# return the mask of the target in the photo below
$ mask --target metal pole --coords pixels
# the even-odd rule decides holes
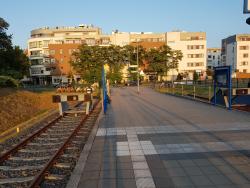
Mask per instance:
[[[212,104],[216,105],[217,101],[216,90],[217,86],[216,88],[216,78],[214,78],[214,103]]]
[[[138,40],[137,43],[137,87],[138,85],[137,89],[138,95],[140,91],[139,84],[139,63],[138,50]]]
[[[196,96],[195,95],[196,90],[195,89],[195,85],[194,88],[194,95],[193,93],[194,100]]]
[[[211,94],[211,86],[209,86],[208,101],[210,102]]]
[[[231,66],[229,66],[228,76],[229,88],[229,94],[228,92],[229,96],[229,110],[233,109],[232,108],[232,84],[231,71],[231,69],[232,71]]]
[[[182,97],[184,95],[183,86],[182,84]]]

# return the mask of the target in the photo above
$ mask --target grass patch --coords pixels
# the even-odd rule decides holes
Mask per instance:
[[[52,96],[53,92],[34,92],[22,90],[6,88],[2,88],[4,89],[0,89],[0,131],[4,131],[13,127],[23,122],[28,120],[32,117],[40,114],[50,109],[55,109],[57,106],[57,104],[52,103]]]

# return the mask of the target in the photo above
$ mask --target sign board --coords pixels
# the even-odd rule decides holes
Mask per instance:
[[[215,83],[217,87],[224,88],[229,88],[229,79],[230,81],[229,75],[230,77],[229,72],[229,68],[227,67],[215,67]]]
[[[102,100],[103,104],[103,110],[104,114],[106,114],[108,102],[107,87],[106,73],[103,65],[102,74],[102,83],[103,97],[103,102]]]
[[[52,98],[53,103],[57,103],[71,101],[89,101],[93,100],[91,98],[91,94],[87,94],[79,93],[80,94],[74,93],[76,94],[63,94],[53,95]]]
[[[129,65],[130,68],[137,68],[139,66],[137,65]]]
[[[250,0],[244,0],[244,9],[243,13],[245,14],[249,14],[250,12]]]
[[[228,91],[227,95],[228,103],[228,108],[231,109],[232,90],[232,85],[231,70],[231,66],[222,66],[220,67],[215,67],[214,70],[214,104],[216,105],[217,102],[216,95],[217,88],[221,88],[229,90]]]

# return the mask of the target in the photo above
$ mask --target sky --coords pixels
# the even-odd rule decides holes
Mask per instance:
[[[164,32],[176,30],[191,31],[203,31],[207,33],[207,43],[208,47],[220,47],[222,39],[234,34],[243,33],[250,33],[250,27],[244,22],[249,15],[243,15],[243,0],[43,0],[39,1],[33,0],[0,0],[1,6],[0,17],[4,18],[10,25],[8,33],[13,35],[13,44],[21,46],[23,48],[27,48],[27,40],[30,35],[30,31],[34,29],[46,26],[52,27],[59,26],[76,26],[80,24],[92,24],[101,28],[103,32],[109,34],[114,30],[118,29],[119,31],[130,32]]]

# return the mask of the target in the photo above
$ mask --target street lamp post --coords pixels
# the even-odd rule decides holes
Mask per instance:
[[[61,65],[60,70],[61,68],[60,72],[61,70],[61,77],[60,75],[61,79],[61,85],[63,82],[62,74],[63,68]]]
[[[138,45],[138,40],[137,43],[137,91],[139,95],[140,90],[139,81],[140,77],[139,76],[139,61],[138,48],[139,48]]]

